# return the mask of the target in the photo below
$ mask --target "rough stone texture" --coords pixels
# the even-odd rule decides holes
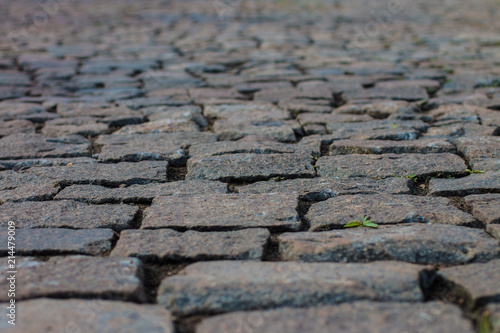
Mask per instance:
[[[124,127],[117,131],[113,132],[113,134],[129,134],[127,135],[134,134],[161,133],[180,132],[196,132],[200,130],[197,124],[192,121],[188,119],[161,119],[138,125],[132,125]]]
[[[50,200],[61,190],[60,186],[50,179],[33,175],[28,176],[23,173],[15,172],[11,170],[8,170],[0,172],[0,204],[10,201],[27,201]]]
[[[352,221],[360,221],[365,216],[369,216],[374,223],[381,224],[412,223],[410,222],[448,224],[466,226],[476,224],[475,219],[470,215],[454,207],[448,199],[444,198],[435,198],[405,195],[372,194],[374,195],[348,195],[332,198],[322,202],[314,204],[309,210],[306,217],[311,226],[310,230],[315,231],[330,228],[340,228],[344,225]]]
[[[238,229],[262,227],[287,230],[297,230],[300,226],[300,221],[295,209],[298,204],[297,196],[293,194],[224,194],[181,196],[161,196],[154,199],[152,206],[146,209],[141,229],[171,228],[211,230],[216,229]]]
[[[255,154],[235,154],[228,155],[189,159],[187,166],[188,170],[186,177],[187,180],[202,179],[226,181],[255,181],[269,179],[273,177],[296,178],[300,177],[307,178],[314,177],[315,173],[310,156],[305,156],[302,154],[267,154],[263,155]]]
[[[119,241],[111,254],[112,257],[136,257],[144,261],[152,261],[209,260],[236,259],[243,260],[250,259],[257,260],[261,259],[264,247],[270,235],[269,231],[262,229],[252,229],[224,232],[205,232],[187,231],[183,233],[168,229],[158,230],[128,230],[121,233]]]
[[[465,177],[457,179],[431,179],[429,183],[429,196],[464,196],[474,194],[487,193],[500,191],[500,173],[488,171],[484,173],[473,173]]]
[[[154,333],[173,333],[174,329],[170,312],[156,305],[140,305],[132,303],[106,300],[57,300],[44,298],[19,302],[19,308],[23,310],[15,327],[3,320],[0,324],[0,331],[7,333],[61,332],[93,332],[110,333],[114,332],[133,333],[140,331]],[[2,303],[2,308],[6,307],[8,303]]]
[[[54,257],[44,262],[28,257],[16,261],[17,274],[16,293],[16,300],[44,297],[58,298],[85,297],[127,300],[141,302],[145,301],[145,296],[142,281],[142,266],[140,261],[134,258],[123,259],[80,256],[69,256],[67,257]],[[0,276],[0,285],[3,289],[8,288],[9,281],[6,279],[8,270],[5,263]],[[8,301],[7,295],[0,295],[0,301]]]
[[[327,156],[319,158],[317,165],[318,167],[318,174],[323,177],[331,177],[348,178],[357,177],[384,178],[395,176],[405,177],[407,175],[414,175],[418,177],[436,176],[437,174],[455,176],[464,175],[467,167],[462,159],[457,155],[446,153],[440,154],[394,154],[372,155],[362,155],[356,154],[344,156]]]
[[[426,139],[422,139],[418,140],[414,140],[409,142],[405,141],[375,140],[344,140],[334,141],[330,147],[328,155],[364,154],[383,154],[390,153],[394,154],[413,153],[421,154],[438,153],[456,153],[456,147],[446,140]]]
[[[292,144],[287,144],[276,142],[265,142],[225,141],[210,143],[192,145],[189,149],[189,158],[196,158],[235,154],[286,154],[302,154],[308,157],[312,156],[314,154],[319,156],[319,146],[317,148],[312,145]]]
[[[500,170],[500,138],[496,137],[478,137],[474,138],[457,138],[454,143],[457,147],[458,151],[465,157],[470,164],[473,170],[484,171],[496,171]]]
[[[500,240],[500,224],[488,224],[486,228],[487,232],[493,236],[494,237]]]
[[[493,223],[500,223],[500,194],[485,194],[483,195],[474,195],[468,196],[464,198],[467,204],[472,207],[472,215],[486,224]]]
[[[229,261],[208,263],[198,263],[188,266],[178,275],[164,279],[160,285],[158,302],[177,315],[187,315],[199,313],[209,313],[241,310],[262,309],[281,306],[304,307],[360,300],[395,301],[423,301],[423,296],[419,286],[419,273],[425,267],[406,263],[384,262],[361,264],[313,263]]]
[[[17,228],[64,228],[79,229],[102,228],[111,228],[115,230],[120,230],[129,228],[133,225],[134,219],[138,211],[137,207],[125,205],[90,205],[74,201],[66,200],[60,201],[36,202],[6,203],[1,206],[0,215],[0,227],[7,227],[8,221],[14,221]]]
[[[438,275],[446,281],[456,286],[464,289],[467,298],[466,305],[481,305],[487,303],[500,303],[500,279],[497,278],[500,276],[500,258],[486,263],[480,263],[454,267],[445,268],[438,271]],[[478,281],[485,281],[482,283],[478,283]]]
[[[6,136],[17,133],[35,133],[35,124],[27,120],[21,119],[17,120],[3,121],[0,121],[0,138]]]
[[[500,247],[497,241],[488,236],[484,231],[463,227],[433,224],[413,224],[406,226],[380,226],[376,229],[359,227],[352,229],[314,233],[309,232],[295,233],[286,233],[279,236],[279,247],[281,256],[284,260],[303,261],[363,262],[379,260],[393,260],[424,264],[457,265],[472,262],[483,262],[500,257]]]
[[[213,129],[219,140],[224,141],[238,140],[249,135],[268,135],[280,142],[295,142],[297,139],[295,135],[301,131],[300,124],[294,120],[258,120],[241,119],[238,117],[230,117],[232,118],[217,120],[214,124]]]
[[[39,167],[60,166],[64,166],[70,164],[86,164],[99,163],[96,160],[88,157],[78,157],[76,158],[59,158],[37,159],[8,160],[0,160],[0,169],[2,166],[6,169],[10,169],[18,171],[33,167]]]
[[[168,162],[164,161],[143,161],[135,163],[125,162],[114,164],[105,164],[101,163],[91,164],[79,164],[62,166],[42,167],[32,168],[26,171],[25,174],[38,176],[54,180],[57,183],[65,186],[75,184],[90,184],[112,186],[139,184],[147,184],[153,182],[165,182],[167,179],[167,174]]]
[[[327,124],[327,128],[330,133],[340,135],[347,136],[351,133],[361,133],[364,131],[372,131],[383,130],[390,133],[392,131],[398,131],[411,129],[419,132],[427,132],[429,125],[419,120],[411,120],[407,121],[395,120],[387,120],[377,120],[353,123],[351,122],[347,123],[337,122]],[[416,138],[407,138],[402,140],[411,140]]]
[[[184,148],[194,143],[206,142],[205,143],[215,142],[217,139],[215,135],[210,133],[185,132],[179,133],[160,133],[127,135],[117,135],[101,136],[96,140],[96,144],[104,146],[99,154],[99,160],[106,162],[153,160],[167,160],[171,165],[178,166],[186,165],[186,158]]]
[[[325,178],[297,179],[277,181],[271,181],[259,182],[243,186],[237,188],[238,193],[297,193],[302,200],[311,201],[320,201],[341,195],[352,194],[370,194],[379,193],[402,194],[411,194],[410,190],[413,184],[412,180],[392,177],[380,180],[375,180],[364,178],[342,180]]]
[[[31,134],[20,133],[7,136],[0,139],[0,159],[25,159],[42,158],[65,157],[79,157],[90,156],[90,142],[86,139],[80,136],[69,136],[57,138],[50,138],[40,134]]]
[[[115,236],[114,232],[109,229],[98,229],[80,230],[44,228],[46,229],[23,229],[17,230],[15,235],[16,253],[19,255],[45,255],[80,254],[97,255],[102,254],[111,250],[111,242]],[[2,245],[0,249],[0,255],[7,256],[8,249],[8,229],[3,226],[0,230],[0,238],[2,241]]]
[[[94,204],[115,203],[151,203],[154,198],[158,196],[200,194],[220,194],[227,193],[227,185],[223,183],[201,180],[194,180],[192,181],[181,181],[165,183],[157,183],[142,185],[133,185],[121,188],[108,188],[97,185],[73,185],[65,188],[55,196],[55,200],[75,200]]]
[[[80,135],[86,137],[92,136],[93,137],[102,134],[106,133],[108,130],[108,125],[101,123],[99,123],[94,119],[90,117],[77,117],[73,118],[59,118],[46,122],[41,132],[45,135],[49,137],[58,137],[68,135]]]
[[[380,333],[398,333],[402,332],[413,333],[427,332],[460,333],[470,333],[475,332],[473,326],[463,315],[458,307],[440,302],[416,303],[406,303],[361,301],[357,302],[330,306],[315,307],[303,309],[283,308],[268,311],[236,312],[217,316],[203,320],[196,328],[196,333],[205,333],[214,332],[225,333],[236,332],[267,333],[276,332],[299,333],[305,332],[316,333],[332,332],[347,333],[367,332]]]

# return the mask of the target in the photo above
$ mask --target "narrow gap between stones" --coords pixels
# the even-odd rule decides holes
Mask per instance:
[[[195,316],[191,316],[182,318],[174,318],[174,322],[175,332],[178,333],[195,333],[196,326],[204,319],[208,318],[210,316],[208,315],[193,315]]]
[[[272,261],[276,262],[282,260],[281,256],[279,252],[279,244],[278,237],[283,233],[275,233],[270,235],[270,237],[264,248],[264,249],[261,261]]]
[[[301,226],[299,231],[306,231],[310,228],[310,224],[307,220],[306,216],[310,208],[310,207],[315,203],[311,201],[307,201],[299,198],[298,206],[297,206],[296,210],[299,218],[301,222]]]
[[[185,166],[177,167],[173,166],[169,166],[168,168],[167,175],[167,182],[184,181],[186,178],[187,171],[187,167]]]
[[[161,282],[164,278],[178,274],[185,267],[190,263],[149,263],[145,262],[147,263],[143,263],[144,281],[144,286],[147,298],[148,303],[157,304],[157,294],[158,288]]]

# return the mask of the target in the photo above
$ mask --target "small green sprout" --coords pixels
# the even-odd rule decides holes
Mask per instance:
[[[283,177],[276,176],[278,177],[273,177],[269,179],[276,182],[277,182],[285,180],[285,178]]]
[[[465,171],[471,174],[473,173],[477,173],[477,174],[481,173],[485,173],[485,171],[474,170],[466,169]]]
[[[357,221],[350,222],[343,226],[346,228],[355,227],[363,227],[378,228],[378,225],[370,220],[369,216],[364,216],[361,222]]]
[[[416,183],[418,181],[418,177],[414,174],[407,174],[405,177],[405,178],[410,179],[414,182]]]
[[[393,123],[392,126],[393,128],[397,128],[398,127],[397,123]]]

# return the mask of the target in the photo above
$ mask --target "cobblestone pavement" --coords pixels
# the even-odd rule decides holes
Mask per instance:
[[[500,332],[500,13],[499,0],[460,1],[400,0],[216,0],[142,1],[1,0],[0,19],[0,253],[3,258],[0,272],[1,332],[176,332],[180,333],[315,332]],[[347,223],[368,220],[377,225],[346,228]]]

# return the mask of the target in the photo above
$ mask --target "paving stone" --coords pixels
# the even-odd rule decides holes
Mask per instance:
[[[126,302],[103,300],[79,300],[75,299],[61,300],[41,298],[19,302],[19,306],[22,310],[24,320],[17,321],[15,326],[8,324],[6,319],[0,324],[0,328],[4,333],[65,332],[97,332],[108,333],[117,332],[130,333],[141,331],[155,333],[173,333],[174,329],[170,312],[156,305],[142,305]],[[1,307],[8,306],[5,302]]]
[[[209,124],[202,114],[201,108],[191,105],[188,105],[180,107],[158,106],[149,107],[138,110],[142,114],[147,117],[150,122],[164,119],[177,120],[181,120],[192,121],[197,125],[201,127],[208,127]]]
[[[337,114],[323,113],[315,113],[311,112],[309,113],[303,113],[298,115],[296,119],[303,126],[311,124],[315,124],[326,125],[330,123],[359,122],[371,121],[373,120],[370,116],[366,115]]]
[[[0,159],[23,159],[65,157],[81,157],[90,156],[90,142],[85,138],[76,135],[57,138],[50,138],[40,134],[35,134],[20,133],[7,136],[0,139]]]
[[[496,172],[488,171],[484,173],[473,173],[465,177],[456,179],[431,179],[429,183],[429,190],[428,195],[433,196],[464,196],[473,194],[477,194],[494,192],[498,192],[500,187],[500,173]]]
[[[314,169],[312,165],[310,156],[305,156],[302,154],[235,154],[228,155],[194,158],[189,159],[187,166],[188,170],[186,177],[187,180],[202,179],[226,181],[245,181],[249,182],[267,179],[274,177],[295,178],[299,177],[308,178],[314,177]]]
[[[5,169],[18,171],[27,169],[33,167],[41,167],[58,166],[62,166],[70,164],[88,164],[99,163],[96,160],[88,157],[78,157],[76,158],[59,158],[37,159],[8,160],[0,160],[0,166],[3,166]]]
[[[475,138],[460,138],[456,139],[454,143],[457,147],[458,151],[470,162],[481,159],[491,159],[500,160],[500,138],[496,137],[479,137]],[[478,169],[474,168],[474,170],[486,171],[487,170]],[[495,172],[499,169],[494,169]]]
[[[57,113],[62,116],[67,118],[90,117],[96,118],[101,123],[111,126],[122,126],[134,124],[138,124],[143,122],[143,116],[139,113],[124,106],[118,107],[113,107],[108,104],[85,103],[82,102],[78,103],[57,103]]]
[[[321,113],[325,114],[332,113],[333,109],[329,101],[325,100],[326,103],[318,103],[319,101],[323,102],[324,100],[309,100],[296,98],[289,100],[283,100],[279,102],[279,106],[284,109],[287,110],[293,114],[308,113]]]
[[[46,122],[41,132],[45,135],[49,137],[58,137],[68,135],[80,135],[86,137],[93,136],[97,136],[104,133],[108,132],[108,125],[99,123],[94,119],[90,117],[76,117],[72,118],[59,118]]]
[[[351,132],[357,133],[363,130],[374,130],[372,131],[381,130],[392,130],[411,129],[415,130],[419,132],[425,132],[429,129],[429,125],[419,120],[410,120],[406,121],[385,119],[387,120],[375,120],[362,122],[352,123],[353,122],[345,123],[331,123],[327,124],[327,128],[331,134],[338,134],[342,133],[347,136]]]
[[[58,184],[54,184],[53,180],[33,175],[29,176],[22,173],[18,173],[11,170],[8,170],[0,172],[0,204],[10,201],[29,201],[50,200],[62,189]]]
[[[457,155],[446,153],[439,154],[398,154],[366,155],[356,154],[348,155],[328,156],[320,157],[317,162],[318,174],[323,177],[351,178],[356,177],[384,178],[396,176],[403,177],[410,175],[414,175],[422,179],[429,176],[445,175],[456,176],[464,175],[467,167],[462,159]]]
[[[334,112],[337,114],[339,114],[367,115],[374,118],[379,119],[384,119],[392,115],[400,113],[405,114],[412,113],[416,110],[412,105],[407,102],[403,101],[381,101],[379,102],[374,102],[366,104],[347,104],[336,108]]]
[[[183,166],[186,162],[186,158],[184,149],[195,143],[209,143],[217,141],[217,137],[211,133],[185,132],[179,133],[158,133],[130,135],[111,135],[101,136],[96,140],[96,144],[104,146],[99,154],[99,159],[105,162],[133,161],[150,160],[167,160],[172,166]]]
[[[153,182],[165,182],[167,178],[168,161],[142,161],[134,163],[128,162],[123,162],[115,164],[105,164],[101,163],[91,164],[80,164],[61,166],[41,167],[31,168],[24,172],[29,175],[33,175],[51,179],[55,182],[64,186],[76,184],[90,184],[112,186],[139,184],[147,184]]]
[[[251,116],[252,119],[261,118],[265,120],[286,120],[291,118],[289,112],[280,109],[270,103],[259,101],[253,102],[234,104],[209,105],[204,108],[203,113],[206,118],[228,119],[234,117],[240,117]]]
[[[412,180],[392,177],[380,180],[375,180],[364,178],[344,180],[324,178],[300,179],[296,179],[276,181],[268,181],[258,182],[243,186],[237,188],[238,193],[249,193],[253,194],[264,193],[298,193],[300,199],[308,201],[322,201],[330,198],[348,194],[370,194],[379,193],[402,194],[411,194],[411,189],[413,184]]]
[[[212,313],[242,310],[261,309],[283,306],[302,307],[341,303],[360,300],[395,301],[423,301],[423,296],[419,286],[419,273],[424,267],[406,263],[384,262],[361,264],[269,262],[233,261],[208,262],[196,263],[187,267],[176,276],[164,279],[160,285],[158,302],[177,315],[183,316],[199,313]]]
[[[500,276],[500,258],[486,263],[478,263],[461,266],[444,268],[437,272],[438,276],[457,287],[461,288],[465,294],[465,306],[479,306],[488,303],[499,303],[500,299],[500,281],[497,276]]]
[[[183,233],[168,229],[158,230],[127,230],[122,232],[119,241],[110,256],[115,257],[135,257],[145,261],[175,261],[186,260],[190,261],[197,260],[220,260],[224,259],[253,260],[261,260],[263,250],[271,233],[265,229],[251,229],[223,232],[207,232],[187,231]]]
[[[500,193],[496,194],[492,194],[474,195],[467,196],[463,199],[465,199],[466,203],[472,207],[472,213],[476,218],[480,220],[486,224],[493,223],[500,223]]]
[[[500,168],[500,158],[486,158],[482,159],[475,159],[471,161],[470,162],[471,169],[477,171],[494,171],[499,172]]]
[[[21,119],[17,120],[3,121],[0,121],[0,138],[6,136],[17,133],[35,133],[35,124],[27,120]]]
[[[132,185],[127,187],[117,188],[108,188],[97,185],[74,185],[66,187],[56,195],[55,200],[74,200],[93,204],[116,203],[137,203],[150,204],[154,198],[158,196],[177,195],[204,194],[221,194],[229,192],[225,183],[200,180],[194,180],[192,181],[180,181],[165,183],[153,183],[145,185]]]
[[[252,332],[257,333],[284,332],[291,333],[308,332],[312,333],[335,332],[343,333],[366,332],[384,332],[391,333],[406,332],[411,333],[424,332],[473,333],[474,329],[470,321],[465,318],[458,307],[440,302],[414,303],[408,303],[357,301],[359,302],[348,303],[331,306],[325,306],[300,309],[295,309],[286,307],[267,311],[236,312],[220,315],[203,320],[196,328],[196,333],[218,332],[222,333],[237,332]]]
[[[169,228],[192,229],[208,230],[239,229],[261,227],[284,230],[297,230],[300,226],[300,221],[295,209],[298,204],[297,196],[293,194],[212,194],[184,196],[161,196],[154,198],[152,206],[146,209],[141,229]]]
[[[159,120],[153,121],[138,125],[133,125],[124,127],[112,133],[115,134],[135,134],[158,133],[185,132],[196,132],[201,131],[197,124],[190,120],[184,119],[161,119]]]
[[[488,304],[482,313],[482,316],[487,318],[491,328],[491,332],[496,333],[500,332],[500,304]]]
[[[115,236],[114,232],[109,229],[94,229],[82,230],[62,229],[46,228],[44,229],[22,229],[16,230],[15,236],[16,252],[19,255],[51,255],[78,254],[99,255],[111,250],[111,243]],[[7,244],[8,234],[8,229],[3,227],[0,230],[0,237],[3,241],[0,253],[3,256],[7,256],[8,250]]]
[[[394,100],[415,101],[424,100],[428,98],[428,95],[425,89],[417,86],[399,86],[395,87],[388,88],[384,87],[376,87],[369,89],[364,89],[364,90],[346,94],[348,100],[355,99],[390,99]]]
[[[123,259],[81,256],[69,256],[67,257],[54,257],[44,262],[28,257],[17,260],[16,265],[17,271],[16,300],[44,297],[59,298],[83,298],[85,297],[126,300],[144,302],[145,296],[142,280],[142,265],[140,261],[134,258]],[[5,266],[0,275],[1,279],[0,286],[7,289],[9,282],[6,278],[8,274]],[[0,301],[8,301],[7,295],[1,295]]]
[[[457,148],[448,141],[443,139],[418,139],[420,140],[402,141],[378,140],[339,140],[332,143],[329,150],[329,155],[364,154],[384,154],[388,153],[397,154],[415,153],[419,154],[440,153],[455,153]]]
[[[460,124],[453,124],[436,127],[430,127],[428,131],[424,134],[423,138],[431,138],[429,137],[438,138],[445,138],[451,141],[451,142],[460,137],[492,136],[497,128],[493,126],[485,126],[477,124],[464,123]]]
[[[90,205],[74,201],[66,200],[62,201],[30,202],[10,203],[6,203],[1,206],[0,217],[0,227],[7,227],[8,221],[14,221],[17,228],[63,228],[80,229],[103,228],[111,228],[115,230],[121,230],[132,227],[138,208],[126,205]]]
[[[348,195],[331,198],[325,201],[312,205],[306,216],[311,226],[310,231],[316,231],[331,228],[341,228],[346,224],[353,221],[359,221],[365,216],[369,216],[374,223],[381,224],[409,223],[413,222],[446,224],[462,226],[476,225],[475,219],[470,215],[454,207],[448,198],[435,198],[418,196],[404,195],[372,194],[374,195]]]
[[[267,135],[281,142],[297,142],[296,134],[301,133],[301,126],[296,120],[258,120],[242,119],[238,117],[231,117],[233,118],[217,120],[214,124],[213,127],[214,132],[220,141],[232,141],[237,140],[249,135]]]
[[[302,261],[314,261],[321,262],[325,261],[342,262],[366,262],[380,260],[393,260],[424,264],[455,265],[464,264],[472,262],[483,262],[500,257],[500,247],[497,241],[489,237],[484,231],[457,226],[433,224],[412,224],[403,226],[380,226],[376,229],[366,228],[360,228],[313,233],[309,232],[293,233],[285,233],[279,236],[279,250],[283,260]]]
[[[212,156],[217,156],[235,154],[294,154],[292,153],[301,154],[309,157],[315,155],[319,156],[320,151],[312,145],[299,145],[274,142],[262,142],[234,141],[219,141],[221,142],[194,144],[189,149],[189,154],[190,158],[196,158]]]
[[[18,120],[22,119],[34,122],[40,122],[59,117],[55,114],[46,112],[46,109],[42,106],[30,103],[8,102],[2,102],[0,105],[0,117],[3,121]]]

